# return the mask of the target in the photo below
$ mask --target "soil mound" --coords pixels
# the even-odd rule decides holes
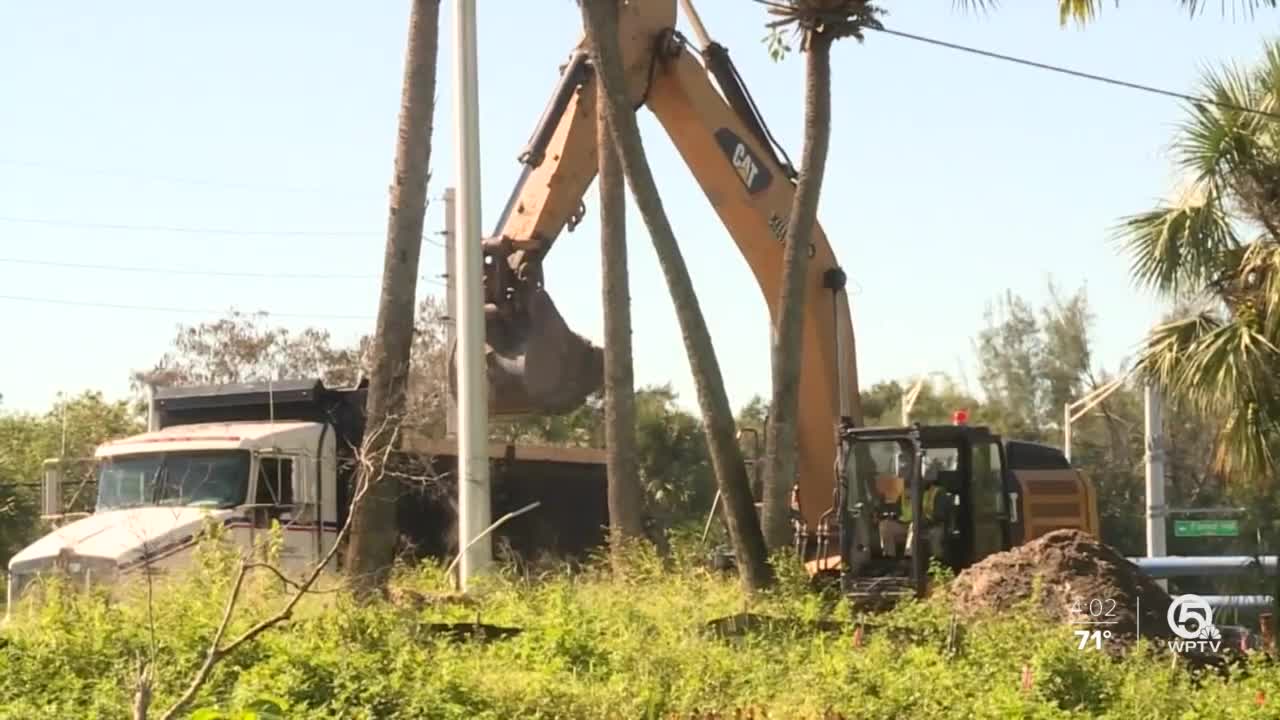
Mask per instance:
[[[1168,638],[1172,635],[1166,617],[1171,598],[1160,586],[1114,550],[1089,534],[1072,529],[1054,531],[1013,549],[992,555],[959,574],[949,586],[950,600],[957,613],[966,616],[1004,611],[1032,598],[1034,583],[1039,582],[1039,605],[1049,618],[1064,623],[1091,623],[1090,629],[1109,630],[1117,637],[1135,638],[1139,631],[1147,638]]]

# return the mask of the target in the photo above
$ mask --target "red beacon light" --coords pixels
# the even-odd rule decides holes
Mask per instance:
[[[968,411],[964,409],[960,409],[953,412],[952,420],[954,425],[966,425],[968,421],[969,417]]]

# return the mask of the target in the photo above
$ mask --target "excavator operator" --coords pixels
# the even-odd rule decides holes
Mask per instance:
[[[904,478],[907,459],[904,453],[897,457],[897,473],[878,475],[876,487],[881,503],[878,525],[882,553],[889,557],[911,557],[915,534],[922,525],[929,557],[943,558],[947,513],[952,498],[940,484],[940,467],[936,464],[929,464],[921,478],[923,517],[921,523],[913,517],[911,494],[907,490]]]
[[[947,507],[950,495],[943,490],[939,480],[940,468],[935,464],[929,464],[922,477],[922,504],[924,517],[917,520],[913,516],[909,493],[904,492],[899,517],[901,522],[909,526],[906,538],[906,554],[910,556],[915,534],[922,526],[929,556],[939,559],[943,557],[943,541],[945,536]]]

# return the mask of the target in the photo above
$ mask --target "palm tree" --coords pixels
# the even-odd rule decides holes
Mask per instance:
[[[605,443],[607,455],[608,501],[611,536],[615,547],[624,539],[640,538],[643,534],[642,510],[644,498],[640,484],[636,446],[636,416],[626,238],[625,203],[626,184],[604,113],[597,112],[598,177],[600,202],[602,281],[605,342],[604,347]],[[605,105],[604,85],[597,83],[597,108]]]
[[[665,212],[650,168],[646,159],[635,113],[628,96],[618,32],[618,0],[589,0],[580,2],[591,58],[606,101],[597,111],[605,115],[616,152],[638,208],[645,223],[669,289],[690,362],[699,404],[705,421],[708,450],[725,505],[727,523],[741,581],[748,593],[768,586],[774,581],[750,490],[750,484],[741,450],[736,440],[734,419],[710,335],[686,266]]]
[[[397,483],[384,478],[381,463],[402,422],[407,408],[407,388],[414,333],[416,289],[430,159],[436,75],[440,0],[413,0],[404,75],[382,287],[371,353],[371,370],[366,409],[366,428],[371,434],[365,444],[368,455],[357,482],[372,485],[352,516],[351,540],[347,550],[347,567],[357,591],[368,592],[383,587],[391,568],[398,531],[396,520]]]
[[[1172,146],[1188,185],[1177,200],[1124,219],[1117,233],[1132,261],[1132,274],[1139,283],[1191,310],[1152,329],[1137,363],[1149,379],[1190,401],[1196,409],[1226,419],[1220,434],[1219,468],[1269,475],[1276,467],[1277,433],[1280,429],[1280,232],[1280,54],[1280,41],[1267,43],[1262,61],[1250,70],[1227,66],[1204,73],[1200,95],[1215,102],[1192,102]]]
[[[786,546],[790,540],[791,496],[797,471],[797,417],[799,409],[799,379],[810,237],[813,233],[829,147],[831,127],[831,46],[835,40],[849,36],[861,40],[863,27],[880,27],[875,17],[883,12],[865,0],[756,0],[768,6],[768,12],[778,18],[769,24],[778,50],[779,29],[792,25],[801,39],[800,50],[806,53],[804,132],[801,166],[786,230],[778,317],[772,339],[772,397],[766,435],[766,466],[763,485],[763,531],[770,550]]]

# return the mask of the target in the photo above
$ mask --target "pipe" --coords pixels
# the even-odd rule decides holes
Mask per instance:
[[[561,121],[570,102],[589,73],[588,54],[584,51],[575,51],[565,68],[548,104],[538,122],[526,146],[519,156],[519,161],[532,169],[541,165],[545,158],[545,151]]]
[[[1202,595],[1201,597],[1215,610],[1238,609],[1260,609],[1270,607],[1274,604],[1274,597],[1266,595]]]
[[[459,339],[457,352],[458,408],[458,464],[460,557],[459,586],[464,593],[468,591],[471,578],[486,569],[492,558],[491,536],[481,534],[490,525],[491,503],[487,433],[488,427],[487,382],[484,349],[485,336],[483,298],[483,256],[481,244],[481,193],[479,154],[479,121],[476,0],[460,0],[455,4],[454,49],[455,144],[457,163],[456,267],[451,268],[456,280],[457,331]]]
[[[1132,557],[1127,559],[1150,577],[1159,578],[1194,577],[1198,576],[1211,577],[1242,575],[1259,572],[1269,576],[1277,576],[1277,555],[1267,556],[1188,556]]]

